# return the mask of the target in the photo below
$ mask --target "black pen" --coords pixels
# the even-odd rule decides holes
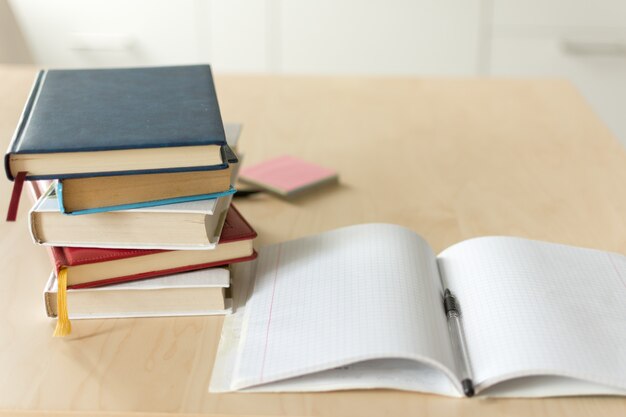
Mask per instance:
[[[461,373],[461,383],[464,394],[468,397],[474,396],[474,388],[472,380],[472,375],[467,347],[465,341],[464,333],[461,323],[461,318],[456,299],[452,294],[449,289],[445,289],[444,294],[444,307],[447,319],[449,331],[451,336],[454,353],[456,357],[457,365]]]

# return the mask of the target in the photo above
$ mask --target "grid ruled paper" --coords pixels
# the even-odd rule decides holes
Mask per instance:
[[[331,369],[358,362],[381,358],[427,359],[449,369],[454,367],[445,317],[442,313],[440,282],[435,257],[427,243],[413,232],[395,225],[372,224],[349,227],[264,248],[260,252],[254,289],[247,303],[232,388],[239,389]]]
[[[626,257],[601,251],[508,237],[484,237],[459,243],[442,252],[438,258],[441,274],[459,301],[475,379],[482,388],[511,377],[530,375],[557,375],[575,378],[626,390]],[[541,395],[552,395],[548,387]]]

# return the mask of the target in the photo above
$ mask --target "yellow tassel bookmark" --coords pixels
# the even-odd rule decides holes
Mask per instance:
[[[57,280],[58,287],[57,292],[57,322],[53,337],[63,337],[69,335],[71,332],[71,323],[68,316],[67,297],[67,272],[66,268],[61,268],[58,273]]]

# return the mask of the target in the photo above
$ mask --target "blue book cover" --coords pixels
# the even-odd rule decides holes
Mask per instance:
[[[76,178],[92,176],[194,171],[226,168],[227,162],[222,159],[226,145],[225,134],[210,66],[206,65],[108,69],[42,70],[37,77],[12,141],[5,156],[5,167],[8,178],[12,180],[19,170],[28,172],[27,179]],[[124,151],[149,150],[150,154],[128,153],[123,159]]]

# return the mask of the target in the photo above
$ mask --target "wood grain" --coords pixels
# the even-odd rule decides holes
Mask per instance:
[[[626,153],[569,83],[557,80],[408,79],[220,76],[216,81],[224,119],[244,123],[240,147],[248,164],[283,154],[292,154],[338,170],[341,184],[289,201],[261,194],[236,203],[259,233],[259,245],[316,233],[346,225],[367,222],[389,222],[404,225],[424,235],[438,251],[459,240],[480,235],[515,235],[626,253]],[[347,416],[410,415],[524,416],[528,415],[615,416],[626,414],[625,398],[573,398],[524,400],[458,399],[391,391],[356,391],[321,394],[246,394],[208,395],[207,390],[221,324],[221,317],[74,321],[74,333],[67,340],[51,338],[53,325],[45,316],[41,292],[50,268],[45,250],[32,244],[26,228],[27,201],[24,197],[17,223],[1,223],[0,259],[5,270],[0,285],[0,408],[7,414],[36,415],[39,409],[65,416],[65,411],[89,415],[147,415],[154,413]],[[34,68],[0,67],[0,138],[8,144],[34,76]],[[12,183],[1,181],[2,199],[7,203]]]

